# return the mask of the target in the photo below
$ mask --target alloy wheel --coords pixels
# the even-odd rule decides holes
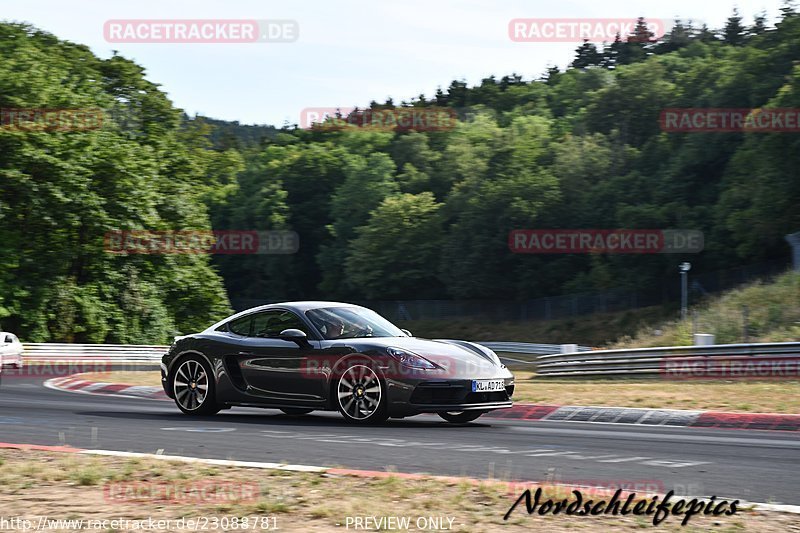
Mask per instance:
[[[339,379],[337,390],[338,400],[341,412],[347,417],[357,421],[365,421],[374,415],[380,409],[382,401],[382,389],[380,380],[373,370],[363,365],[353,365],[348,368]]]
[[[181,364],[178,368],[176,372],[173,384],[175,399],[179,406],[188,411],[195,411],[201,407],[206,400],[208,394],[209,378],[207,373],[201,364],[197,361],[190,359]]]

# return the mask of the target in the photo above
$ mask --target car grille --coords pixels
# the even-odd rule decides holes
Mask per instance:
[[[412,394],[409,402],[413,404],[429,405],[442,404],[440,405],[455,404],[493,403],[508,401],[513,393],[514,385],[506,387],[506,392],[499,391],[495,392],[472,392],[468,386],[462,384],[450,383],[422,383],[417,386]]]

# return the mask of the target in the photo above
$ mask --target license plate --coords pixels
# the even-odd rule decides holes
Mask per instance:
[[[503,378],[498,380],[472,380],[472,392],[486,392],[505,391],[505,384]]]

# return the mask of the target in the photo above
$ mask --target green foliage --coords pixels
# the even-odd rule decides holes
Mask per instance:
[[[727,292],[717,297],[708,300],[690,310],[690,318],[685,321],[672,321],[658,327],[658,335],[654,334],[654,325],[643,329],[634,337],[623,339],[612,347],[644,347],[689,345],[693,344],[692,327],[699,333],[715,334],[715,343],[723,344],[745,342],[782,342],[796,340],[800,334],[800,273],[788,272],[769,282],[756,282]]]
[[[440,253],[440,239],[443,233],[440,212],[442,205],[437,203],[431,192],[424,192],[417,195],[405,194],[386,197],[372,213],[368,222],[356,230],[357,236],[350,245],[346,265],[347,278],[368,298],[391,297],[401,298],[411,293],[420,298],[437,285],[436,267]]]
[[[17,331],[28,341],[122,342],[141,343],[165,342],[175,333],[204,327],[229,308],[220,277],[211,268],[208,256],[113,255],[104,250],[104,235],[111,230],[210,229],[206,202],[220,202],[230,191],[231,180],[243,163],[238,154],[211,151],[202,123],[185,120],[156,85],[144,79],[142,68],[118,56],[101,61],[84,47],[61,41],[24,25],[2,24],[0,28],[0,108],[91,108],[105,111],[102,127],[72,131],[28,131],[7,127],[0,129],[0,240],[4,246],[0,281],[3,309],[3,327]]]
[[[339,129],[281,129],[186,117],[144,73],[144,68],[118,55],[104,61],[87,49],[20,24],[0,24],[0,108],[97,108],[106,111],[102,129],[66,132],[32,132],[0,127],[0,240],[11,253],[0,254],[0,324],[30,341],[165,342],[172,334],[200,329],[229,311],[227,292],[234,299],[486,298],[519,299],[620,286],[647,290],[675,277],[676,264],[691,258],[694,272],[789,257],[784,235],[800,230],[799,136],[788,133],[666,133],[659,128],[660,111],[669,107],[800,108],[800,16],[787,6],[777,27],[766,28],[763,16],[748,27],[734,12],[724,29],[714,30],[680,21],[657,43],[640,19],[634,32],[601,47],[581,45],[572,67],[563,72],[552,66],[541,80],[524,81],[521,75],[489,76],[473,87],[458,79],[426,101],[424,94],[401,106],[421,110],[433,106],[450,108],[461,119],[451,128],[388,131],[349,125]],[[520,228],[653,228],[698,229],[704,231],[706,251],[690,258],[666,255],[518,255],[508,251],[508,232]],[[103,249],[103,236],[110,231],[211,229],[225,230],[295,230],[301,247],[294,255],[113,255]],[[396,108],[391,98],[372,110]],[[768,313],[760,321],[779,320]]]

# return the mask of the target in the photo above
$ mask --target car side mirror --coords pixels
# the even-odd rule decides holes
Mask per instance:
[[[412,333],[409,330],[405,329],[402,329],[400,330],[408,336],[411,337],[413,337]]]
[[[306,333],[301,330],[297,329],[289,328],[291,329],[286,329],[280,332],[278,336],[281,340],[292,341],[297,343],[298,345],[303,346],[308,345],[308,341]]]

